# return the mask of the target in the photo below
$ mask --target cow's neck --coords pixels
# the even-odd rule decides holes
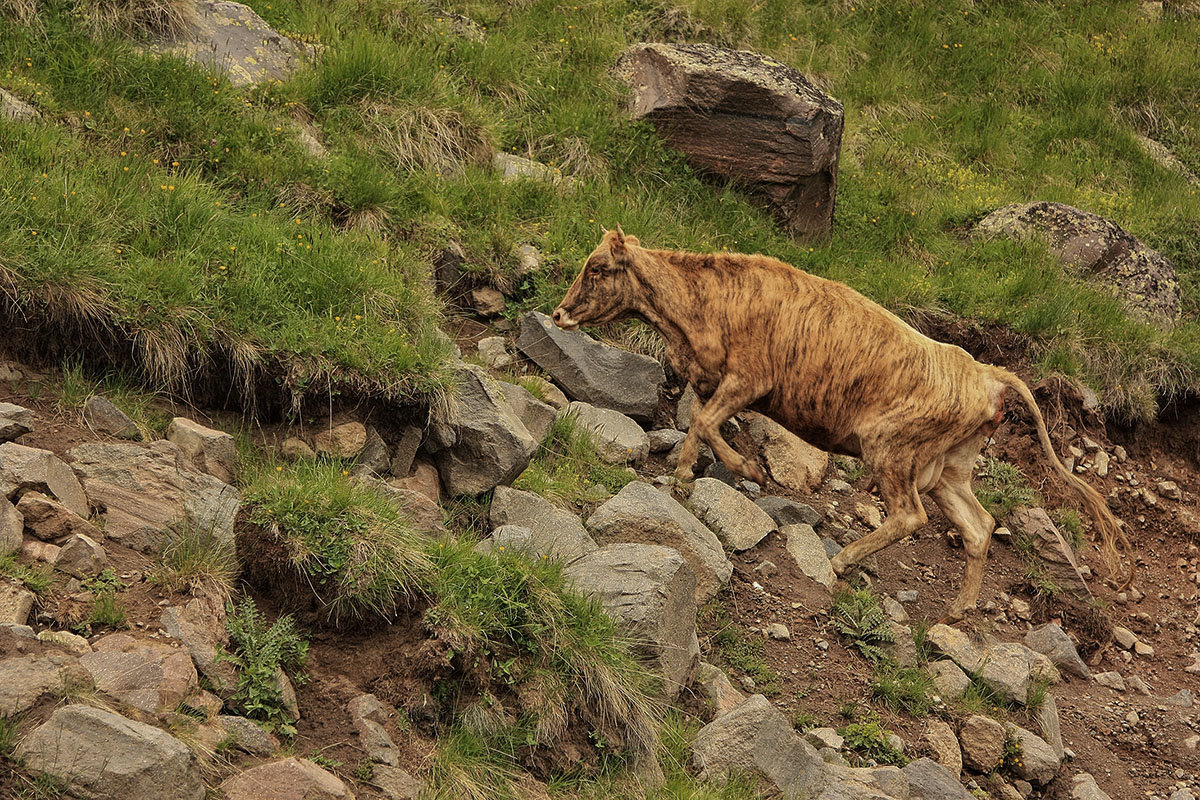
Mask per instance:
[[[645,259],[639,264],[638,277],[643,289],[635,304],[637,315],[658,332],[664,338],[671,367],[679,374],[695,382],[698,376],[693,374],[701,365],[697,356],[705,350],[704,343],[710,340],[703,329],[703,317],[688,298],[695,296],[694,287],[687,287],[686,282],[701,279],[693,272],[685,275],[669,259],[666,253],[647,252]]]

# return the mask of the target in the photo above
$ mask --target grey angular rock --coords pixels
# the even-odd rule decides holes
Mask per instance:
[[[825,748],[830,748],[834,750],[840,750],[844,745],[845,740],[835,729],[827,727],[812,728],[804,733],[804,738],[811,744],[818,749]]]
[[[572,399],[615,410],[641,421],[650,421],[657,409],[659,388],[665,381],[664,369],[656,360],[605,345],[578,331],[564,331],[555,326],[549,317],[538,312],[531,312],[522,317],[518,348],[554,379]]]
[[[693,385],[689,382],[685,387],[676,406],[676,428],[684,433],[690,429],[691,421],[699,401]]]
[[[935,760],[953,777],[956,783],[962,771],[962,754],[958,739],[950,725],[940,720],[931,718],[927,721],[924,738],[934,755]]]
[[[387,475],[391,468],[391,458],[388,445],[373,426],[366,426],[366,440],[361,451],[355,459],[354,474],[359,476],[380,477]]]
[[[111,712],[83,705],[69,705],[55,710],[48,721],[33,731],[19,746],[17,752],[29,770],[36,774],[46,773],[64,779],[68,795],[91,800],[122,797],[143,800],[203,800],[206,791],[196,759],[186,745],[158,728],[131,720]]]
[[[229,661],[217,659],[218,649],[228,646],[225,609],[222,603],[210,597],[201,595],[188,600],[184,606],[171,606],[164,609],[159,622],[171,637],[183,643],[200,675],[204,677],[219,696],[227,700],[232,697],[237,687],[237,671]]]
[[[292,461],[310,458],[314,458],[316,454],[310,446],[303,440],[297,437],[293,436],[285,439],[280,445],[280,451],[283,457]]]
[[[33,412],[21,406],[5,402],[0,402],[0,443],[14,440],[25,434],[32,432],[34,428],[34,421]]]
[[[1007,735],[1004,725],[992,719],[978,715],[971,715],[964,721],[959,733],[959,738],[964,765],[974,771],[986,774],[992,771],[1000,762],[1003,757]]]
[[[560,169],[537,161],[501,151],[497,151],[493,156],[492,166],[505,182],[510,182],[526,179],[559,185],[566,188],[573,188],[575,184],[574,179],[563,175]]]
[[[902,770],[909,783],[910,791],[909,800],[974,800],[973,796],[965,789],[956,776],[940,763],[927,758],[921,758],[909,763]]]
[[[548,380],[538,375],[525,375],[522,382],[537,397],[557,411],[562,411],[568,405],[569,401],[565,394],[556,386]]]
[[[1100,789],[1092,775],[1085,773],[1078,773],[1072,780],[1070,800],[1113,800],[1110,796]]]
[[[531,535],[530,544],[534,553],[570,563],[599,548],[575,514],[555,506],[536,494],[499,485],[494,492],[489,514],[492,525],[496,527],[515,525],[527,529]]]
[[[1052,694],[1047,693],[1043,701],[1034,711],[1034,718],[1038,725],[1042,738],[1051,748],[1060,762],[1065,756],[1065,749],[1062,738],[1060,719],[1055,699]]]
[[[1059,769],[1062,759],[1046,741],[1032,732],[1014,725],[1007,725],[1008,732],[1020,746],[1021,757],[1014,766],[1014,772],[1020,778],[1039,786],[1043,786],[1053,780]]]
[[[1131,650],[1138,641],[1138,637],[1133,632],[1126,628],[1121,626],[1113,626],[1113,639],[1118,645],[1127,650]]]
[[[219,541],[232,545],[234,518],[240,503],[239,491],[222,481],[195,468],[173,442],[158,440],[146,445],[119,443],[94,443],[77,446],[68,452],[90,500],[103,509],[100,515],[105,522],[105,536],[123,545],[146,552],[160,552],[167,539],[187,530],[208,532]]]
[[[0,579],[0,624],[25,625],[35,599],[35,595],[23,587],[4,579]]]
[[[1163,700],[1164,704],[1180,708],[1192,708],[1194,704],[1194,697],[1192,692],[1187,689],[1182,689]]]
[[[746,699],[744,694],[735,688],[724,671],[717,667],[706,662],[700,662],[697,668],[696,681],[709,701],[715,716],[719,716],[733,709]]]
[[[470,293],[473,307],[478,314],[484,317],[492,317],[503,313],[506,306],[506,301],[503,293],[490,286],[472,288]]]
[[[85,685],[90,679],[87,671],[81,668],[75,656],[59,652],[48,652],[41,655],[14,656],[0,661],[0,716],[11,717],[33,707],[43,695],[62,694],[64,688]],[[0,603],[4,586],[0,583]]]
[[[315,53],[315,48],[287,37],[274,30],[248,6],[224,0],[196,0],[193,13],[186,26],[178,35],[156,44],[154,48],[157,52],[169,53],[223,73],[235,87],[285,79]]]
[[[77,534],[70,537],[62,546],[57,555],[54,564],[56,570],[78,578],[82,578],[99,574],[108,566],[108,559],[104,548],[87,535]]]
[[[1073,551],[1043,508],[1019,508],[1009,517],[1009,524],[1014,530],[1022,533],[1032,541],[1037,552],[1044,562],[1050,579],[1081,601],[1091,602],[1093,597],[1081,573]]]
[[[1025,644],[1031,649],[1048,657],[1055,666],[1070,674],[1086,679],[1090,677],[1090,670],[1080,657],[1072,640],[1057,623],[1048,623],[1026,633]]]
[[[24,522],[23,517],[13,504],[4,497],[0,496],[0,557],[20,552],[23,540]]]
[[[747,413],[750,419],[748,428],[751,439],[759,447],[771,475],[778,483],[793,489],[815,489],[820,483],[828,466],[829,455],[804,441],[773,420],[759,414]]]
[[[218,787],[226,800],[354,800],[354,795],[339,778],[307,759],[290,758],[259,765],[227,779]]]
[[[388,482],[378,478],[361,476],[357,479],[364,484],[371,487],[388,499],[392,501],[409,520],[417,531],[424,533],[439,533],[444,531],[444,521],[441,509],[437,502],[422,492],[399,485],[401,479],[394,479]]]
[[[351,699],[347,708],[364,750],[373,762],[395,767],[399,765],[399,750],[384,727],[396,711],[385,706],[374,694],[364,694]]]
[[[711,45],[642,43],[623,53],[615,71],[633,90],[631,111],[635,119],[648,119],[670,146],[682,152],[694,167],[743,186],[774,215],[781,226],[790,234],[824,236],[832,230],[838,160],[843,128],[843,105],[823,92],[798,71],[757,53],[719,48]]]
[[[391,474],[399,478],[405,478],[412,472],[414,461],[422,440],[422,430],[412,425],[407,425],[403,429],[391,459],[390,468]]]
[[[0,495],[11,501],[18,500],[18,495],[30,491],[38,491],[53,497],[77,515],[87,517],[89,513],[88,498],[71,468],[50,451],[28,447],[12,442],[0,444]]]
[[[228,715],[222,715],[217,718],[218,725],[224,730],[225,734],[233,739],[233,745],[240,750],[252,755],[263,756],[270,756],[279,749],[279,741],[274,735],[268,732],[252,721],[243,717]]]
[[[824,546],[811,525],[801,523],[781,526],[780,532],[786,539],[786,549],[806,576],[831,589],[836,578]]]
[[[914,668],[918,666],[918,659],[912,631],[909,627],[889,618],[887,622],[892,634],[892,641],[881,646],[883,650],[893,661],[903,667]]]
[[[183,455],[198,469],[228,484],[236,483],[238,472],[238,459],[236,445],[232,436],[225,432],[207,427],[183,417],[175,417],[168,426],[165,437],[179,447]]]
[[[1026,702],[1030,686],[1040,677],[1055,682],[1059,679],[1057,672],[1047,658],[1018,643],[989,643],[979,646],[960,631],[944,624],[938,624],[931,627],[926,635],[926,641],[937,651],[947,656],[966,672],[979,675],[982,681],[1008,701],[1022,704]]]
[[[739,492],[722,482],[712,478],[701,478],[696,480],[691,493],[684,505],[728,546],[735,551],[742,551],[755,546],[777,526],[768,514]]]
[[[370,783],[381,791],[390,800],[417,800],[425,790],[425,783],[405,770],[384,765],[376,765],[372,770]]]
[[[1179,319],[1181,306],[1179,281],[1172,262],[1114,223],[1102,217],[1061,203],[1035,202],[1004,206],[987,215],[977,223],[976,230],[985,234],[1001,234],[1016,238],[1036,236],[1044,240],[1059,259],[1076,273],[1108,286],[1136,313],[1153,320],[1170,323]]]
[[[461,363],[453,369],[458,382],[458,391],[446,421],[455,443],[433,454],[441,480],[450,495],[475,495],[511,482],[527,467],[539,444],[513,411],[498,383],[481,367]]]
[[[651,453],[656,453],[669,452],[684,441],[686,434],[685,432],[673,429],[662,429],[648,432]]]
[[[932,679],[936,690],[943,700],[951,702],[961,697],[970,686],[970,678],[952,660],[940,660],[929,663],[926,668]]]
[[[584,594],[597,598],[604,609],[628,635],[634,637],[640,653],[655,664],[656,671],[663,677],[663,690],[667,700],[673,700],[690,679],[699,657],[699,646],[695,628],[697,608],[695,575],[679,553],[671,548],[644,544],[613,544],[589,554],[565,568],[564,575]]]
[[[649,437],[631,417],[610,409],[600,408],[584,402],[575,401],[570,403],[564,413],[574,416],[579,426],[590,433],[601,459],[610,464],[634,464],[645,460],[649,453]]]
[[[512,355],[508,353],[506,338],[499,336],[490,336],[480,340],[477,345],[480,360],[487,366],[493,369],[502,369],[512,364],[514,360]]]
[[[557,416],[557,411],[551,405],[541,402],[523,386],[500,381],[500,386],[509,405],[535,440],[540,444],[545,440]]]
[[[1092,677],[1095,682],[1101,685],[1114,690],[1122,692],[1126,690],[1126,684],[1122,676],[1113,670],[1101,673],[1095,673]]]
[[[120,701],[150,714],[173,710],[198,687],[198,677],[189,652],[183,648],[173,647],[162,640],[138,639],[122,632],[103,637],[92,644],[93,652],[82,656],[79,662],[89,673],[98,689]]]
[[[106,398],[100,395],[91,395],[83,405],[82,415],[84,422],[91,431],[133,441],[142,441],[144,437],[135,423],[122,411]]]
[[[708,601],[730,578],[733,568],[715,535],[675,500],[646,483],[636,481],[628,484],[614,497],[599,507],[586,522],[586,527],[600,544],[631,542],[668,546],[677,550],[687,562],[696,578],[696,600],[699,605]]]
[[[40,118],[39,112],[27,103],[4,89],[0,87],[0,118],[16,121],[27,122],[34,121]]]

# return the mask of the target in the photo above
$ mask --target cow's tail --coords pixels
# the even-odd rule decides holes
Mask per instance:
[[[1122,524],[1111,511],[1102,495],[1091,486],[1072,473],[1061,461],[1056,453],[1048,433],[1043,416],[1027,384],[1016,375],[1000,368],[994,368],[996,379],[1017,392],[1034,419],[1042,448],[1054,471],[1078,497],[1084,506],[1100,536],[1101,544],[1101,553],[1110,576],[1110,583],[1119,591],[1123,591],[1132,585],[1134,573],[1134,564],[1129,540],[1123,529]],[[1129,570],[1118,585],[1114,582],[1120,570],[1122,552],[1130,559]]]

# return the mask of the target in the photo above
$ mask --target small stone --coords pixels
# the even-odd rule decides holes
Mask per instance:
[[[1144,696],[1151,696],[1153,693],[1151,689],[1140,676],[1132,675],[1127,680],[1128,687],[1133,690]]]
[[[827,747],[836,750],[840,750],[844,745],[844,738],[833,728],[825,727],[811,729],[804,733],[804,738],[811,744],[819,749]]]
[[[501,369],[510,365],[514,362],[514,358],[507,350],[505,337],[493,336],[479,340],[478,350],[481,361],[487,366],[494,369]]]
[[[909,618],[908,614],[900,603],[890,596],[884,595],[882,605],[885,612],[893,621],[903,624],[908,622]]]
[[[103,396],[93,395],[85,402],[82,413],[85,424],[95,433],[104,434],[135,441],[141,441],[143,437],[136,424],[124,413]]]
[[[781,623],[773,623],[768,626],[766,633],[768,637],[772,639],[785,641],[790,640],[791,636],[787,626]]]
[[[55,569],[78,578],[99,574],[108,566],[107,555],[103,547],[90,537],[82,534],[77,534],[70,537],[60,550],[54,562]]]
[[[1135,725],[1140,722],[1140,718],[1136,711],[1129,711],[1125,716],[1125,722],[1131,725]]]
[[[1124,692],[1126,689],[1126,684],[1122,676],[1116,672],[1110,671],[1093,675],[1093,680],[1097,683],[1108,688]]]
[[[951,702],[963,696],[971,684],[970,679],[953,661],[947,660],[931,662],[926,668],[933,681],[934,687],[943,700]]]
[[[315,457],[315,452],[308,444],[298,437],[289,437],[280,444],[280,452],[287,460],[296,460]]]
[[[1135,634],[1128,629],[1121,626],[1114,626],[1113,631],[1113,638],[1119,645],[1125,649],[1132,649],[1138,640]]]
[[[916,590],[902,590],[897,592],[897,599],[902,603],[912,603],[917,601],[918,593]]]
[[[828,486],[831,491],[844,494],[852,491],[853,487],[847,482],[841,479],[835,478],[828,481]]]
[[[687,435],[685,432],[672,429],[661,429],[649,432],[650,449],[650,453],[657,453],[668,452],[683,441]]]
[[[1154,648],[1146,642],[1139,641],[1134,644],[1134,652],[1139,656],[1147,658],[1151,658],[1154,656],[1155,652]]]
[[[1113,448],[1114,455],[1119,463],[1123,463],[1128,460],[1127,450],[1122,446],[1118,445]]]
[[[23,626],[28,619],[35,597],[33,593],[22,587],[17,586],[5,580],[0,580],[0,624],[9,624]]]
[[[25,408],[8,402],[0,402],[0,443],[14,440],[32,431],[34,427],[33,412]]]
[[[1176,482],[1172,481],[1162,481],[1157,484],[1157,489],[1158,493],[1167,498],[1173,500],[1179,500],[1183,497],[1180,489]]]
[[[768,578],[779,572],[776,564],[769,560],[765,560],[754,568],[754,571],[759,574],[761,578]]]
[[[360,422],[353,421],[323,430],[316,434],[314,441],[316,453],[338,459],[349,459],[358,456],[365,447],[367,439],[366,427]]]
[[[507,305],[503,294],[494,288],[490,287],[481,287],[471,290],[472,305],[478,314],[485,317],[491,317],[501,314]]]
[[[1184,708],[1189,708],[1193,707],[1194,701],[1193,693],[1187,689],[1183,689],[1175,694],[1165,699],[1163,702],[1168,705]]]

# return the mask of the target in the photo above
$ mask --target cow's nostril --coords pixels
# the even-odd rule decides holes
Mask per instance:
[[[552,315],[553,321],[557,324],[561,322],[562,317],[562,313],[561,309],[555,309]]]

